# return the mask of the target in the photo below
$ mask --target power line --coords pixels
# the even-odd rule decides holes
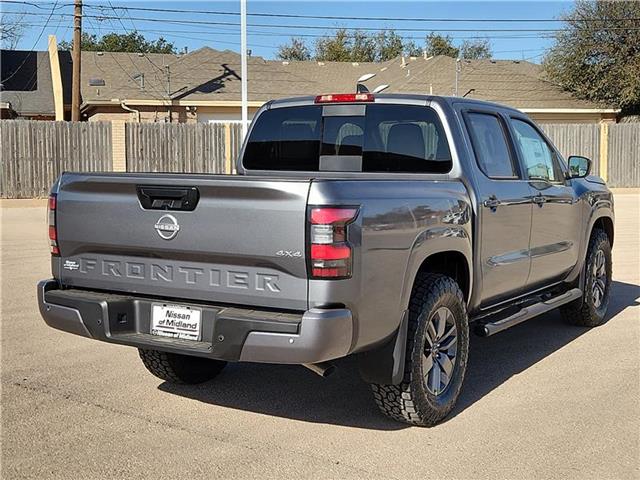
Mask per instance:
[[[238,29],[224,29],[224,27],[217,27],[224,31],[202,30],[156,30],[152,29],[136,28],[136,31],[143,32],[158,33],[167,37],[171,33],[180,33],[195,34],[207,36],[213,36],[228,35],[229,32],[236,32]],[[521,35],[494,35],[462,36],[451,36],[452,39],[520,39],[545,38],[552,38],[549,35],[523,34]],[[297,34],[293,35],[289,32],[279,32],[255,30],[249,32],[251,36],[273,37],[274,36],[287,36],[307,38],[327,38],[329,34]],[[409,40],[425,40],[425,35],[399,35],[402,39]],[[33,26],[43,25],[40,23],[31,23],[24,25]],[[256,46],[271,48],[271,46],[253,44]],[[180,38],[199,39],[198,37],[182,37]],[[223,43],[234,44],[238,42],[220,42]]]
[[[270,13],[265,13],[256,12],[252,13],[247,13],[247,16],[269,18],[288,18],[307,19],[338,20],[379,21],[410,22],[450,22],[469,23],[473,22],[492,23],[530,23],[553,22],[564,22],[567,20],[555,18],[482,18],[477,19],[467,18],[430,18],[422,17],[416,18],[398,17],[348,16]],[[171,13],[200,14],[228,16],[240,16],[239,12],[204,10],[176,9],[164,8],[116,6],[115,9],[124,10]],[[581,18],[574,21],[589,23],[587,22],[621,21],[636,21],[640,18],[617,18],[599,19]],[[3,0],[4,3],[8,3],[34,5],[33,3],[24,1]],[[97,9],[106,8],[111,9],[111,6],[93,4],[86,7]]]
[[[36,68],[29,79],[24,84],[27,90],[33,87],[34,84],[32,84],[33,81],[37,82],[37,76],[40,69],[45,61],[49,60],[48,55],[43,55],[41,59],[37,62]],[[54,35],[56,34],[62,22],[60,18],[54,30]]]
[[[111,57],[116,64],[123,72],[134,84],[138,84],[137,80],[129,73],[126,69],[118,60],[114,52],[107,52]],[[160,92],[154,88],[149,88],[145,86],[144,90],[148,92],[154,99],[161,100],[165,100],[164,93]],[[129,60],[136,71],[139,69],[133,60],[130,55],[126,55]],[[105,72],[97,65],[99,64],[95,63],[96,67],[103,72]],[[129,52],[127,52],[119,52],[125,54]]]
[[[146,56],[145,57],[149,63],[150,62],[152,66],[159,70],[160,71],[162,71],[162,69],[154,63],[151,59]],[[119,22],[126,33],[129,34],[129,32],[125,26],[121,18],[119,16],[118,18]],[[109,4],[114,11],[115,14],[115,8],[114,8],[110,0],[109,0]],[[131,21],[131,22],[134,27],[134,31],[136,30],[132,20]],[[130,17],[127,12],[128,17],[129,16],[130,19]],[[169,92],[166,93],[169,95]]]
[[[54,14],[55,9],[57,5],[57,1],[51,10],[48,17],[35,42],[33,46],[29,51],[34,52],[36,47],[48,25],[51,18]],[[12,78],[18,73],[28,60],[29,56],[27,55],[22,62],[18,67],[10,76],[6,78],[1,80],[3,83],[8,81]]]
[[[209,40],[191,36],[172,35],[172,32],[191,33],[198,33],[206,35],[226,35],[226,33],[214,33],[203,31],[175,30],[160,30],[138,29],[136,27],[135,31],[138,32],[157,33],[167,37],[172,37],[205,41],[209,41]],[[494,53],[532,52],[530,51],[540,52],[546,50],[546,48],[536,48],[532,49],[524,49],[502,50],[492,51]],[[94,26],[93,25],[90,30],[103,31],[113,31],[113,29]],[[273,48],[273,45],[265,45],[252,43],[247,46],[252,47]],[[238,42],[228,42],[216,40],[217,43],[232,45],[237,45]],[[414,37],[417,39],[423,39],[423,37]],[[475,38],[473,37],[462,37],[465,38]],[[477,37],[481,39],[486,37]],[[531,37],[522,37],[525,38],[533,38]],[[157,65],[152,62],[155,67]]]
[[[157,72],[153,72],[156,82],[160,83],[162,79],[163,80],[167,77],[166,97],[170,98],[171,94],[169,86],[168,74],[169,76],[168,66],[164,68],[168,69],[166,70],[158,66],[145,54],[144,57],[157,71],[161,72],[163,76],[161,80],[158,76]],[[127,34],[129,34],[122,20],[118,17],[120,23]],[[128,12],[127,11],[127,16],[128,16],[134,28],[134,31],[137,31],[135,25]],[[134,63],[131,57],[129,55],[128,57],[131,63],[137,68]],[[117,13],[113,7],[111,0],[108,0],[114,12]],[[164,58],[163,63],[164,65]],[[144,80],[141,81],[144,82]]]
[[[39,4],[31,2],[25,1],[4,0],[0,0],[0,3],[20,4],[25,5],[32,6],[39,9],[45,10],[49,10],[49,8],[42,5],[49,4],[49,5],[53,4],[54,6],[53,8],[54,10],[66,7],[67,6],[73,6],[73,3],[61,4],[57,2],[42,2]]]
[[[430,28],[394,28],[393,31],[416,32],[554,32],[563,31],[563,29],[525,28],[489,28],[485,29],[479,28],[434,29]],[[179,20],[141,17],[129,17],[133,20],[145,22],[156,22],[183,25],[222,25],[239,27],[239,23],[199,20]],[[249,27],[270,28],[289,28],[319,30],[339,30],[346,27],[322,25],[285,25],[263,24],[253,23],[255,24],[248,24]],[[640,27],[607,27],[595,29],[593,31],[608,30],[615,30],[630,31],[640,30]],[[83,17],[93,18],[99,20],[118,19],[118,17],[103,15],[83,15]],[[378,27],[362,27],[349,27],[350,30],[373,31],[384,30]],[[41,13],[29,12],[6,12],[4,13],[31,15],[42,15]],[[59,16],[72,16],[71,14],[57,13],[52,13],[52,15]]]
[[[423,18],[389,17],[352,16],[317,15],[299,14],[289,14],[259,13],[248,13],[247,16],[271,18],[288,18],[307,19],[340,20],[377,21],[412,22],[487,22],[505,23],[514,22],[521,23],[560,22],[566,22],[562,19],[540,19],[522,18],[516,19],[512,18],[474,19],[446,18]],[[193,13],[217,15],[222,15],[239,16],[240,12],[231,12],[200,10],[190,10],[168,9],[144,7],[120,7],[119,5],[118,9],[137,11],[162,12],[169,13]],[[577,21],[591,22],[592,21],[597,22],[602,20],[596,19],[577,19]],[[625,20],[635,20],[633,19],[623,18],[625,19],[606,19],[606,21]],[[100,5],[93,5],[94,8],[100,8]]]

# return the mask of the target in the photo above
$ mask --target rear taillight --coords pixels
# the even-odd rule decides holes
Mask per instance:
[[[344,94],[329,94],[319,95],[315,97],[315,103],[348,103],[369,102],[373,102],[375,99],[373,93],[348,93]]]
[[[57,241],[56,215],[57,207],[57,199],[55,194],[51,194],[49,198],[48,207],[48,233],[50,242],[51,252],[52,255],[59,255],[60,252]]]
[[[309,240],[310,244],[309,253],[310,278],[334,279],[350,278],[352,274],[353,254],[351,246],[347,241],[347,234],[348,224],[354,221],[358,213],[358,209],[350,207],[312,207],[309,214]]]

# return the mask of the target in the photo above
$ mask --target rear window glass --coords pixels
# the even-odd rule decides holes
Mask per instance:
[[[511,178],[516,177],[516,174],[505,135],[505,131],[499,118],[491,114],[477,113],[469,113],[467,117],[473,145],[476,156],[481,168],[488,177],[493,178]]]
[[[315,106],[306,106],[266,110],[256,121],[246,147],[243,162],[244,167],[248,169],[265,170],[293,170],[310,171],[318,169],[322,118],[322,109]]]
[[[435,112],[427,107],[400,105],[371,104],[366,106],[366,116],[322,116],[323,109],[321,105],[279,108],[265,111],[257,119],[248,141],[243,159],[244,167],[251,170],[334,171],[353,171],[353,157],[359,157],[362,161],[356,163],[363,172],[399,172],[444,173],[449,172],[452,164],[449,147],[442,127]],[[349,157],[342,162],[341,157]],[[326,161],[329,156],[333,161]]]

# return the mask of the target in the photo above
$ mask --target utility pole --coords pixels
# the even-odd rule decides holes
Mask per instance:
[[[74,31],[73,38],[72,61],[73,66],[72,85],[72,96],[71,119],[73,121],[79,121],[80,117],[81,75],[81,43],[82,21],[82,0],[74,0]]]
[[[242,131],[243,140],[246,136],[248,128],[248,104],[247,81],[247,46],[246,33],[247,29],[246,14],[246,0],[240,0],[241,8],[241,109]]]

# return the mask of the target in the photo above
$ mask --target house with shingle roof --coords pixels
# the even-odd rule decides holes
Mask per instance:
[[[2,49],[0,53],[0,104],[1,118],[18,118],[38,120],[55,120],[55,113],[53,77],[49,52],[9,50]],[[71,98],[71,58],[69,52],[61,52],[57,60],[61,64],[58,75],[66,80],[67,88],[62,91],[63,101],[70,104]]]
[[[578,99],[543,78],[541,67],[526,61],[494,60],[459,60],[443,56],[430,57],[400,57],[381,63],[360,62],[277,61],[254,57],[248,58],[248,81],[249,113],[251,117],[268,100],[284,97],[355,91],[357,79],[366,74],[376,74],[364,84],[371,90],[380,85],[387,85],[384,93],[412,93],[465,96],[509,105],[523,111],[539,122],[572,123],[615,121],[618,110]],[[99,52],[82,52],[81,86],[83,119],[91,120],[158,122],[240,122],[241,97],[240,54],[227,50],[221,51],[205,47],[184,55]]]

